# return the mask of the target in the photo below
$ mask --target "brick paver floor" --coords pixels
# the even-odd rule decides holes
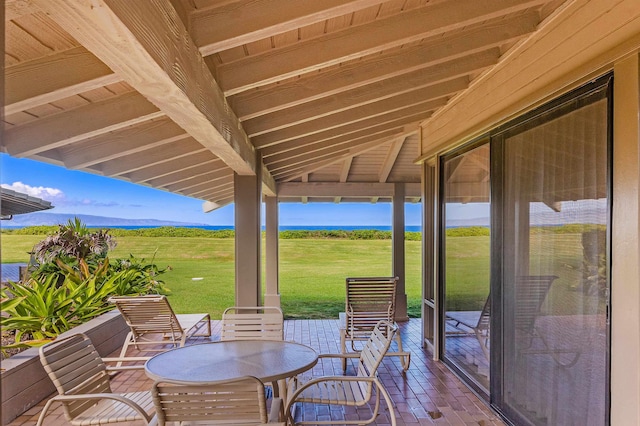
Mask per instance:
[[[421,336],[420,319],[413,319],[400,325],[404,349],[412,352],[410,369],[404,374],[398,358],[394,357],[385,358],[379,369],[379,375],[393,401],[398,425],[472,425],[487,426],[504,424],[478,397],[441,363],[432,360],[430,354],[421,347]],[[339,353],[338,320],[286,320],[285,325],[285,339],[309,345],[321,353]],[[369,408],[339,408],[307,404],[296,411],[296,419],[324,418],[330,415],[334,419],[344,419],[367,418],[370,414]],[[112,385],[114,392],[127,392],[150,389],[152,381],[146,377],[143,371],[126,371],[115,375]],[[312,376],[342,374],[340,361],[324,361],[302,375],[303,380]],[[34,425],[45,402],[42,402],[11,422],[8,426]],[[45,419],[45,426],[68,425],[58,405]],[[383,400],[381,411],[374,425],[390,425],[388,411]],[[213,335],[211,340],[220,340],[220,327],[218,321],[213,321]],[[354,374],[354,367],[350,364],[346,374]],[[189,340],[189,344],[203,339],[198,338]],[[131,425],[142,425],[140,421]]]

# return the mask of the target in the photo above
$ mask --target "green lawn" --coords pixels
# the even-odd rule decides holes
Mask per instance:
[[[337,313],[344,310],[345,278],[357,276],[387,276],[391,274],[391,240],[299,239],[280,239],[280,290],[282,306],[287,318],[337,318]],[[170,267],[170,271],[161,276],[172,291],[170,298],[172,305],[178,313],[209,312],[213,318],[220,318],[224,308],[234,305],[234,240],[203,237],[157,237],[119,236],[117,248],[109,255],[113,258],[126,258],[130,254],[156,264],[161,268]],[[456,285],[447,291],[448,304],[458,310],[471,310],[480,308],[488,292],[489,240],[487,236],[461,236],[447,238],[447,260],[450,266],[455,265],[455,273],[447,278],[455,279]],[[567,247],[566,253],[552,252],[547,256],[543,247],[538,247],[538,235],[532,236],[532,251],[540,250],[544,255],[534,258],[548,265],[540,270],[552,271],[560,277],[553,286],[548,311],[557,313],[573,312],[578,308],[586,311],[600,309],[598,298],[584,297],[574,290],[575,283],[580,281],[579,271],[582,260],[578,233],[545,236],[555,246]],[[409,316],[420,317],[421,287],[421,243],[417,241],[406,241],[406,289]],[[43,236],[0,234],[2,262],[28,262],[28,252]]]
[[[344,310],[345,278],[351,276],[391,275],[391,240],[363,240],[301,239],[280,241],[280,289],[283,309],[287,318],[337,318],[337,313]],[[161,276],[172,291],[170,298],[173,307],[178,313],[197,312],[210,312],[213,318],[220,318],[223,309],[234,304],[234,239],[159,237],[117,237],[118,246],[110,254],[110,258],[124,258],[130,254],[156,264],[161,268],[170,266],[171,270]],[[420,316],[421,281],[419,241],[406,241],[406,291],[411,316]],[[28,252],[43,236],[1,234],[2,262],[28,262]]]

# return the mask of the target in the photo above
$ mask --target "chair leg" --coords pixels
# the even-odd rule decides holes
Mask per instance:
[[[127,335],[124,341],[122,349],[120,353],[119,358],[125,358],[130,344],[135,343],[133,335],[133,332],[130,331]],[[123,363],[124,362],[120,361],[116,363],[116,367],[121,367]]]
[[[402,345],[401,335],[397,332],[394,338],[397,344],[398,350],[398,352],[403,353],[403,355],[400,355],[400,361],[404,372],[405,372],[409,369],[410,365],[410,352],[404,352]]]
[[[340,332],[340,341],[341,353],[345,354],[347,353],[346,344],[346,329],[341,329]],[[347,364],[347,360],[346,358],[342,358],[341,362],[342,364],[343,374],[346,373]]]

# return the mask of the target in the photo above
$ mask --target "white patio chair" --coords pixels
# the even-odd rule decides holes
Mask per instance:
[[[218,382],[187,385],[163,381],[155,382],[151,391],[156,409],[157,425],[162,426],[170,422],[189,422],[186,424],[209,425],[248,425],[277,424],[284,426],[284,423],[278,423],[282,407],[281,400],[277,398],[272,400],[270,413],[267,413],[267,407],[263,383],[255,377],[246,376],[237,379]]]
[[[347,342],[350,342],[351,350],[357,351],[355,342],[368,340],[371,332],[380,320],[395,322],[396,291],[398,277],[359,277],[346,279],[346,288],[345,311],[339,315],[341,352],[347,353]],[[403,371],[407,371],[410,365],[410,352],[403,350],[401,335],[398,331],[395,336],[397,351],[388,351],[387,356],[399,356]],[[346,371],[346,360],[342,360],[343,371]]]
[[[237,306],[226,308],[222,315],[222,323],[221,340],[284,340],[284,322],[282,310],[278,307],[261,306],[259,307],[240,307]]]
[[[144,295],[142,296],[120,296],[112,297],[108,300],[116,305],[130,329],[120,354],[120,358],[125,358],[128,350],[132,345],[140,351],[144,345],[146,351],[163,351],[167,348],[158,348],[157,346],[170,341],[172,347],[183,347],[187,338],[193,336],[211,336],[211,328],[210,315],[202,313],[194,314],[184,314],[176,315],[170,305],[166,296],[158,295]],[[198,332],[204,328],[204,332]]]
[[[377,369],[387,352],[397,330],[397,325],[385,320],[380,320],[371,332],[370,337],[359,353],[321,354],[319,358],[358,358],[357,376],[329,376],[314,378],[307,382],[301,384],[296,380],[291,380],[291,388],[285,410],[288,422],[293,425],[310,424],[368,424],[374,422],[377,418],[380,406],[380,396],[384,398],[388,408],[391,425],[396,425],[396,419],[392,401],[388,393],[377,376]],[[372,399],[376,400],[369,420],[349,420],[345,419],[320,421],[314,420],[295,422],[295,415],[291,413],[296,403],[307,403],[361,407],[370,404]]]
[[[140,420],[149,425],[153,415],[153,401],[149,392],[137,392],[120,394],[111,392],[109,371],[139,368],[144,366],[107,367],[103,361],[118,360],[110,358],[102,359],[88,337],[83,334],[76,334],[65,338],[57,339],[41,347],[39,351],[41,363],[58,391],[58,395],[47,401],[37,421],[37,426],[41,426],[52,404],[58,402],[62,403],[67,421],[73,425],[97,425]]]

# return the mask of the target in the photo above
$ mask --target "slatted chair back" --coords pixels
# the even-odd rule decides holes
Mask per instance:
[[[193,422],[204,421],[208,424],[243,425],[255,425],[269,422],[268,418],[264,386],[260,380],[255,377],[248,376],[237,379],[221,382],[186,385],[162,381],[154,383],[151,393],[156,407],[156,414],[159,426],[172,422]]]
[[[357,367],[357,377],[375,377],[377,374],[377,370],[388,350],[399,327],[393,322],[385,320],[379,320],[370,333],[370,337],[366,342],[360,354]],[[369,380],[368,382],[358,382],[362,392],[370,397],[373,385]]]
[[[111,299],[120,311],[127,324],[133,333],[134,340],[144,335],[161,333],[169,337],[173,342],[180,341],[183,332],[177,317],[165,296],[159,295],[142,295],[144,296],[122,297],[114,297]]]
[[[222,319],[222,323],[221,340],[284,340],[284,324],[283,313],[280,308],[264,306],[265,307],[229,307],[223,312]]]
[[[112,393],[106,366],[88,337],[82,334],[76,334],[68,338],[58,339],[39,348],[40,360],[46,372],[58,391],[59,395],[80,395],[94,393]],[[95,404],[96,400],[78,399],[62,400],[66,418],[70,422]]]
[[[538,276],[519,276],[516,282],[515,307],[515,328],[524,332],[530,335],[534,334],[535,321],[540,312],[552,283],[559,277],[554,275],[540,275]]]
[[[346,313],[347,321],[346,328],[347,338],[368,335],[380,320],[384,320],[393,322],[395,313],[397,277],[367,277],[363,278],[346,278]]]

